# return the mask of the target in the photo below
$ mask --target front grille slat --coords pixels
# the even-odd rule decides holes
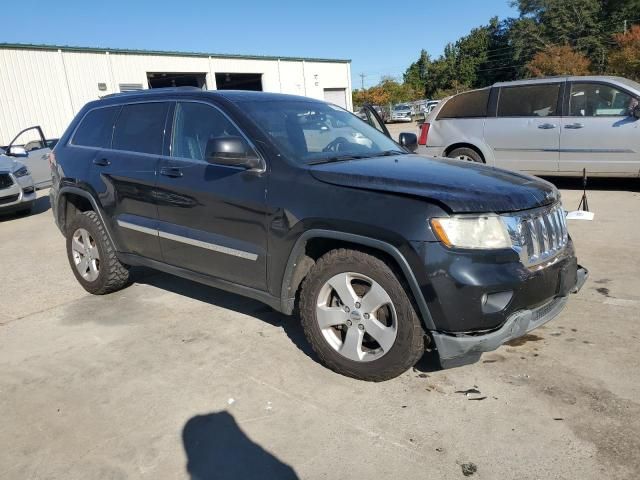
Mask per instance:
[[[9,174],[7,173],[0,173],[0,189],[4,189],[9,187],[13,185],[13,180]]]
[[[527,266],[536,265],[555,256],[563,250],[568,242],[568,234],[563,207],[559,204],[550,208],[520,215],[510,217],[515,223],[517,232],[515,236],[522,260]]]

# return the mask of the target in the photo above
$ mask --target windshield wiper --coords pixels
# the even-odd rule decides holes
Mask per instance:
[[[307,162],[307,165],[314,165],[344,161],[367,158],[367,155],[346,154],[344,155],[340,155],[314,160]]]
[[[377,154],[374,156],[384,156],[403,155],[408,153],[406,151],[396,150],[386,150],[388,151],[384,151]]]

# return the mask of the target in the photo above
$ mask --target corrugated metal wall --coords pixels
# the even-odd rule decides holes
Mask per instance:
[[[41,125],[47,137],[59,137],[72,119],[85,103],[110,93],[119,92],[119,84],[140,84],[147,89],[147,73],[160,72],[206,73],[207,88],[216,89],[215,73],[262,73],[262,86],[265,91],[295,94],[324,99],[324,88],[345,88],[346,92],[351,92],[350,63],[338,63],[295,60],[224,58],[200,56],[157,55],[110,52],[90,52],[2,47],[0,51],[0,146],[8,143],[19,130],[34,125]],[[98,89],[98,83],[106,84],[105,92]],[[348,108],[352,107],[351,96],[347,94]]]

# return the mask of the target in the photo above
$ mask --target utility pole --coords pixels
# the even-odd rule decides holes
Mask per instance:
[[[624,20],[624,32],[626,35],[627,31],[627,20]]]
[[[366,76],[366,74],[362,73],[358,75],[361,77],[361,87],[363,91],[364,89],[364,79]]]

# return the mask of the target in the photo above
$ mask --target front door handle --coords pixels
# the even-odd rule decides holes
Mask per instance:
[[[556,125],[554,124],[549,123],[539,124],[538,127],[540,129],[552,129],[556,128]]]
[[[108,159],[104,158],[99,158],[101,159],[97,159],[93,160],[93,164],[99,166],[109,166],[111,163]]]
[[[567,124],[564,128],[569,129],[579,129],[584,128],[584,124],[580,123],[575,123],[571,124]]]
[[[176,167],[164,167],[160,169],[160,173],[161,175],[173,178],[178,178],[183,176],[183,173],[181,169]]]

